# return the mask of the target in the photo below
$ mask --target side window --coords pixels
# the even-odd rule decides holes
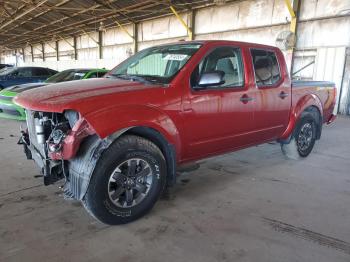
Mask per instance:
[[[244,73],[242,61],[241,52],[239,48],[227,47],[220,47],[213,51],[203,59],[193,72],[191,76],[191,85],[196,86],[202,74],[211,72],[220,71],[224,72],[224,79],[225,83],[219,86],[210,88],[214,88],[237,87],[242,87],[244,84]]]
[[[277,58],[275,52],[268,51],[264,50],[252,49],[251,52],[253,63],[255,75],[255,80],[258,87],[265,86],[271,86],[277,83],[281,79],[281,75]]]
[[[88,78],[97,78],[98,77],[97,73],[98,74],[97,72],[94,72],[90,74]]]
[[[102,78],[107,72],[97,72],[97,76],[98,78]]]
[[[56,71],[49,69],[47,69],[48,73],[48,75],[52,76],[53,75],[57,73]]]
[[[83,79],[86,74],[87,73],[81,72],[75,72],[72,80],[79,80]],[[91,78],[91,77],[92,76],[88,77]]]
[[[9,76],[16,77],[18,76],[19,72],[18,70],[13,70],[9,75],[8,73]]]
[[[42,77],[49,76],[49,75],[48,71],[44,68],[33,68],[32,71],[32,76],[38,77]]]
[[[17,75],[19,77],[32,77],[32,72],[31,68],[19,68],[17,72],[18,72]]]

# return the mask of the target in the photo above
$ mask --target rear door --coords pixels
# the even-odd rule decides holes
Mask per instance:
[[[257,142],[262,142],[278,138],[284,131],[288,125],[290,108],[291,108],[291,88],[282,53],[267,49],[252,49],[250,51],[255,77],[256,87],[254,121]]]
[[[189,91],[188,104],[185,102],[184,115],[184,123],[187,143],[186,147],[186,151],[188,158],[197,158],[222,152],[235,148],[244,147],[252,142],[253,137],[250,132],[253,128],[253,95],[250,91],[249,84],[245,82],[246,76],[244,69],[246,65],[242,55],[242,51],[239,47],[233,46],[222,46],[209,51],[193,71],[191,75],[191,80],[188,87]],[[222,70],[225,74],[224,78],[225,82],[224,84],[199,90],[193,88],[197,83],[202,73]]]

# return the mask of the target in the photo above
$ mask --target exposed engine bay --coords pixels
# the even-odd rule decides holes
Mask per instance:
[[[52,113],[31,111],[27,110],[26,112],[27,116],[27,130],[22,130],[22,136],[18,144],[23,144],[26,155],[28,159],[33,159],[39,166],[44,177],[44,183],[46,186],[64,178],[68,178],[67,164],[62,153],[64,145],[64,140],[71,134],[72,129],[79,119],[79,115],[77,112],[69,110],[63,114],[59,113]]]

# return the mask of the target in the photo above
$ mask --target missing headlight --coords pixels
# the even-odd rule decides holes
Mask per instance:
[[[79,119],[79,113],[73,110],[66,110],[64,113],[65,118],[67,119],[71,128],[73,128],[76,123]]]

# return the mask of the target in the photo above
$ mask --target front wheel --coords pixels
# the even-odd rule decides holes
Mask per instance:
[[[133,221],[149,212],[156,202],[164,189],[166,174],[166,164],[163,154],[155,144],[141,137],[131,135],[127,135],[122,137],[112,144],[102,155],[96,166],[95,170],[93,174],[86,194],[84,198],[83,203],[88,212],[97,219],[104,223],[112,225],[128,223]]]
[[[307,157],[311,152],[314,146],[316,140],[316,136],[317,126],[315,121],[313,117],[309,115],[304,115],[300,120],[297,125],[295,130],[293,133],[291,140],[289,144],[281,144],[281,148],[283,153],[289,158],[294,159],[298,159],[301,157]]]

